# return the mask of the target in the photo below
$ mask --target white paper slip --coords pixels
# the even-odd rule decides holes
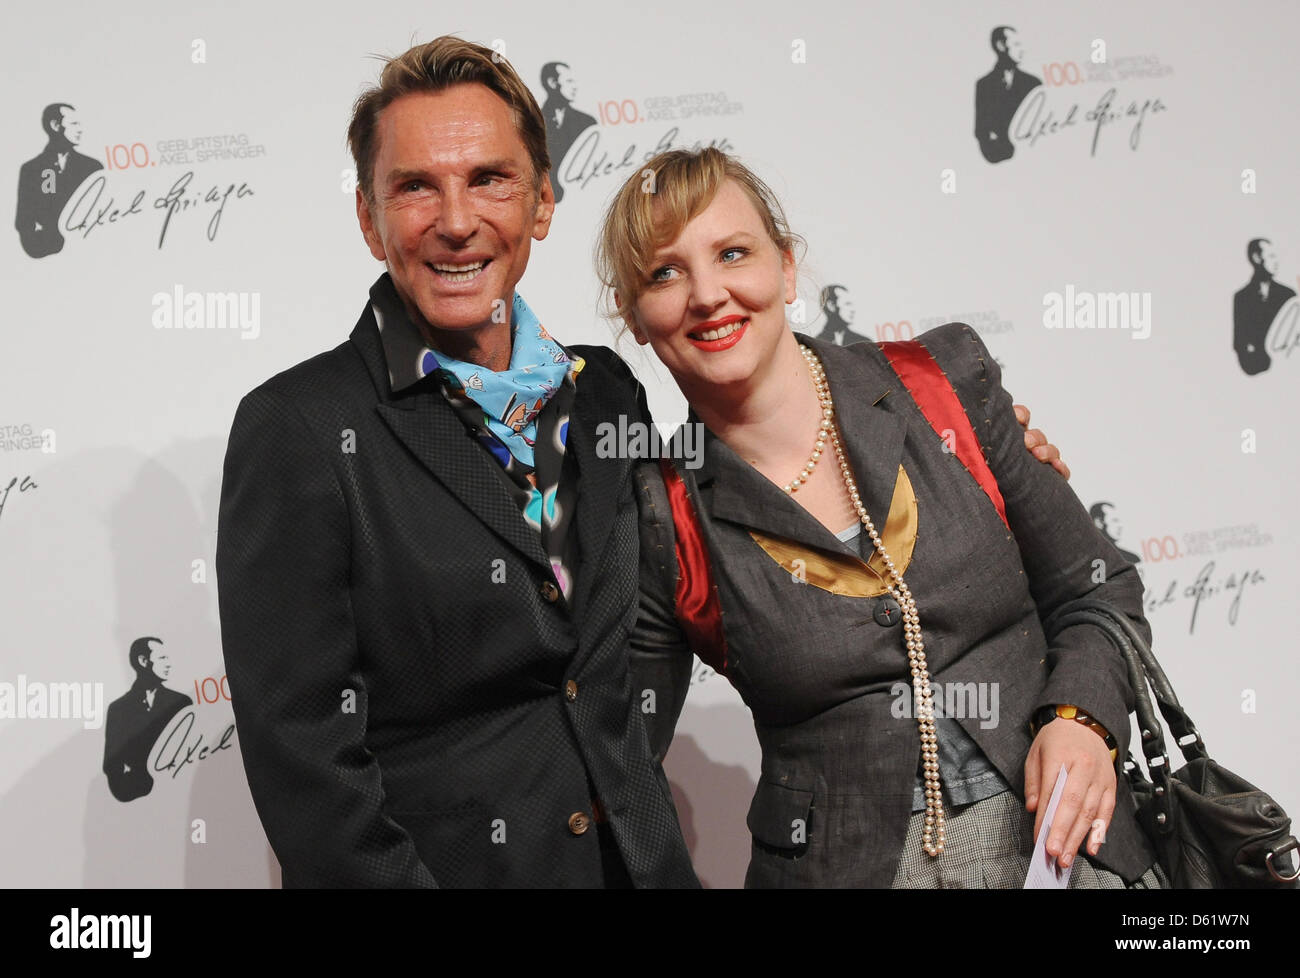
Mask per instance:
[[[1058,865],[1056,860],[1047,854],[1045,846],[1049,837],[1056,811],[1067,780],[1066,767],[1062,764],[1043,819],[1030,862],[1028,873],[1024,885],[1025,889],[1067,889],[1073,865],[1063,868]]]

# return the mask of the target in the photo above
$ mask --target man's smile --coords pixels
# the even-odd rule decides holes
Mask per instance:
[[[490,263],[492,259],[480,259],[474,262],[464,263],[437,263],[429,262],[425,264],[443,280],[451,284],[461,284],[473,281]]]

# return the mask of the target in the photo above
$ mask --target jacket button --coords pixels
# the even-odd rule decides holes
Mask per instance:
[[[897,624],[902,620],[901,605],[892,596],[886,595],[877,599],[873,611],[873,617],[878,624],[884,627],[889,627]]]
[[[578,685],[573,679],[566,681],[564,691],[566,699],[571,703],[577,700],[578,689]]]
[[[582,835],[587,831],[590,826],[590,819],[584,812],[575,812],[569,817],[568,824],[569,830],[575,835]]]
[[[551,581],[546,581],[541,585],[540,592],[541,596],[548,602],[553,603],[559,599],[560,595],[560,591],[557,585]]]

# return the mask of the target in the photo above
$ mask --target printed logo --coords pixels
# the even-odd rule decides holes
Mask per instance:
[[[547,130],[547,146],[552,164],[550,177],[557,204],[563,199],[564,188],[558,177],[559,168],[578,137],[596,124],[596,118],[573,106],[577,93],[576,79],[568,64],[561,62],[549,62],[541,69],[541,82],[545,98],[541,107]]]
[[[90,175],[103,168],[103,163],[78,151],[83,134],[80,120],[73,106],[66,103],[52,103],[43,110],[41,121],[47,142],[40,154],[20,166],[15,223],[23,250],[32,258],[41,258],[60,252],[65,242],[58,225],[61,214],[76,190]]]
[[[1113,503],[1102,501],[1093,504],[1089,509],[1089,513],[1095,525],[1116,548],[1124,559],[1130,563],[1137,564],[1142,560],[1140,556],[1125,549],[1120,543],[1120,536],[1122,532],[1122,526]]]
[[[1268,238],[1253,238],[1247,245],[1246,253],[1252,269],[1252,278],[1233,297],[1233,346],[1242,370],[1248,375],[1255,375],[1268,370],[1272,362],[1269,353],[1289,355],[1300,343],[1300,333],[1296,329],[1300,316],[1300,306],[1296,291],[1276,280],[1279,264],[1273,243]]]
[[[1244,594],[1268,582],[1259,564],[1267,558],[1266,548],[1271,546],[1272,536],[1252,523],[1188,531],[1178,535],[1144,536],[1137,541],[1138,553],[1130,552],[1119,543],[1123,531],[1114,504],[1099,502],[1092,505],[1089,511],[1097,527],[1116,547],[1124,558],[1135,565],[1144,583],[1144,606],[1149,619],[1171,605],[1181,605],[1187,612],[1188,634],[1194,634],[1196,625],[1212,612],[1219,611],[1230,627],[1240,622]],[[1205,561],[1196,571],[1172,576],[1166,566],[1188,558],[1200,558]],[[1233,551],[1257,551],[1253,556]],[[1221,570],[1220,560],[1231,565]]]
[[[996,57],[995,64],[988,74],[977,80],[975,89],[976,135],[982,155],[991,164],[1011,159],[1015,151],[1010,134],[1013,117],[1028,94],[1043,83],[1041,79],[1021,69],[1020,65],[1024,57],[1024,48],[1017,31],[1013,27],[999,26],[992,31],[990,42]]]
[[[168,688],[164,684],[173,669],[170,655],[161,647],[161,638],[143,637],[131,643],[129,662],[137,677],[128,692],[109,704],[105,726],[105,748],[103,768],[111,792],[118,801],[127,802],[148,794],[152,789],[154,781],[148,768],[149,755],[156,741],[173,718],[193,702],[188,695]]]
[[[1159,96],[1123,99],[1113,82],[1162,77],[1173,71],[1153,55],[1131,55],[1110,59],[1103,39],[1092,40],[1090,55],[1081,65],[1073,60],[1043,63],[1037,75],[1024,69],[1025,49],[1017,29],[1005,25],[994,28],[989,39],[996,60],[991,70],[975,82],[975,135],[982,157],[993,165],[1012,159],[1018,149],[1032,148],[1045,138],[1071,130],[1091,134],[1090,155],[1095,156],[1104,131],[1127,127],[1129,149],[1136,151],[1140,145],[1143,126],[1147,118],[1169,110]],[[1062,97],[1060,89],[1093,84],[1110,86],[1095,100],[1080,101]]]
[[[217,161],[244,160],[265,155],[265,146],[252,142],[246,133],[157,140],[154,151],[142,141],[104,145],[102,160],[80,152],[84,130],[78,112],[70,103],[56,102],[45,107],[40,120],[47,141],[43,151],[20,166],[15,221],[21,247],[29,257],[41,259],[63,251],[67,237],[87,238],[98,228],[144,224],[152,213],[159,229],[157,246],[161,249],[174,226],[201,226],[208,241],[215,240],[230,201],[254,196],[254,190],[245,180],[219,184],[198,180],[195,168],[153,188],[123,187],[124,179],[118,171],[190,166]],[[194,219],[199,215],[206,219],[201,224]]]
[[[579,90],[575,73],[569,62],[551,61],[543,65],[540,74],[542,111],[547,131],[547,146],[551,161],[550,179],[557,204],[572,190],[584,190],[603,177],[613,177],[617,182],[627,178],[657,153],[677,148],[701,149],[711,145],[727,153],[735,149],[725,137],[700,138],[691,143],[682,136],[678,120],[736,114],[744,110],[742,104],[731,101],[725,92],[709,92],[647,97],[639,101],[630,98],[596,101],[594,116],[576,105]],[[611,149],[606,143],[617,140],[616,127],[636,127],[670,120],[673,124],[658,136],[634,142],[624,140]]]
[[[946,315],[922,317],[916,321],[901,319],[875,323],[861,322],[857,307],[850,290],[844,284],[831,284],[822,289],[819,297],[820,315],[808,332],[818,340],[843,346],[861,342],[885,342],[910,340],[929,329],[953,322],[966,323],[982,336],[1014,331],[1014,325],[1000,316],[996,310],[968,311]],[[791,315],[791,321],[797,326],[802,320],[797,312]],[[797,305],[800,310],[804,307],[802,298]]]
[[[854,333],[850,328],[856,317],[856,308],[847,288],[838,284],[831,284],[822,289],[820,296],[820,307],[824,322],[822,329],[817,335],[817,339],[839,345],[846,345],[867,339]]]

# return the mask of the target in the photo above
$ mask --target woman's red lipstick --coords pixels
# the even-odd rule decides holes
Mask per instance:
[[[726,350],[737,344],[749,326],[748,318],[740,315],[730,315],[719,319],[705,322],[700,324],[687,334],[690,341],[698,348],[707,352],[718,352]],[[741,324],[727,335],[711,340],[702,339],[697,335],[712,330],[721,330],[733,324]]]

